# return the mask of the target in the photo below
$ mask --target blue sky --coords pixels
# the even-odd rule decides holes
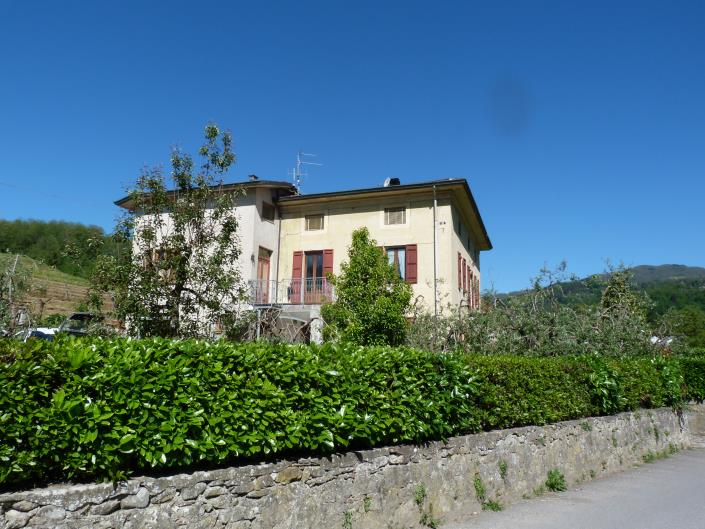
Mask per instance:
[[[603,270],[606,259],[627,264],[705,263],[705,2],[445,2],[383,1],[260,2],[24,1],[0,0],[0,218],[60,219],[99,225],[110,231],[118,212],[113,203],[146,165],[166,165],[172,144],[194,151],[206,122],[213,121],[233,131],[238,160],[227,180],[236,182],[252,172],[266,178],[285,179],[299,149],[318,154],[323,167],[310,170],[303,193],[377,185],[390,175],[407,182],[462,176],[470,181],[495,249],[482,255],[483,286],[505,291],[524,287],[541,266],[567,260],[570,271],[583,275]]]

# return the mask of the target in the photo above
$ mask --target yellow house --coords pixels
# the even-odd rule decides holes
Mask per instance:
[[[316,306],[332,296],[332,290],[326,279],[327,272],[339,274],[341,263],[347,260],[347,251],[354,230],[364,226],[384,250],[403,278],[412,285],[416,301],[432,311],[447,305],[477,308],[480,302],[480,252],[490,250],[492,246],[466,179],[448,179],[401,185],[398,179],[388,179],[382,187],[302,195],[283,196],[278,199],[279,227],[276,291],[265,297],[273,302]],[[257,277],[258,281],[272,282],[273,278]]]

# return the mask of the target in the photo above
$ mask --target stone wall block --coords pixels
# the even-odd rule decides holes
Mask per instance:
[[[149,505],[150,499],[149,493],[146,488],[140,488],[136,494],[127,496],[120,501],[120,509],[139,509],[147,507]]]

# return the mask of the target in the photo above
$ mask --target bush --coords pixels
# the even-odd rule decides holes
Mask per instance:
[[[407,325],[405,316],[409,309],[412,293],[411,287],[400,276],[397,270],[389,263],[385,254],[378,248],[375,240],[370,239],[368,228],[361,228],[353,232],[351,245],[348,250],[348,261],[341,264],[341,272],[339,276],[331,276],[330,280],[336,289],[336,301],[322,306],[322,315],[328,326],[323,330],[327,339],[338,339],[342,342],[364,345],[400,345],[404,344]]]
[[[331,346],[317,347],[189,341],[145,340],[60,339],[55,342],[16,343],[7,341],[0,342],[0,452],[0,483],[122,478],[131,471],[219,465],[224,462],[283,453],[328,453],[336,450],[439,439],[460,431],[476,431],[481,428],[471,405],[478,386],[467,363],[457,356],[441,356],[405,349]]]
[[[0,483],[22,486],[67,480],[121,479],[134,472],[205,468],[270,457],[326,454],[335,451],[440,439],[481,430],[547,423],[630,409],[639,405],[656,406],[677,402],[682,381],[676,360],[609,360],[604,371],[592,358],[537,358],[428,353],[405,348],[359,347],[350,345],[290,346],[280,344],[120,339],[116,340],[59,338],[54,342],[0,342]],[[604,393],[605,384],[617,387]]]
[[[705,398],[705,357],[701,356],[695,356],[691,357],[682,357],[678,359],[682,369],[685,387],[685,395],[687,399],[702,402]]]

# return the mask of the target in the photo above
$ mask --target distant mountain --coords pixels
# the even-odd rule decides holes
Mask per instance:
[[[653,303],[649,315],[654,321],[671,308],[680,309],[689,306],[695,306],[705,311],[705,268],[673,264],[663,265],[641,265],[630,268],[634,289],[646,293]],[[609,277],[609,273],[602,273],[581,279],[559,283],[557,295],[559,302],[569,306],[592,305],[599,303],[601,298],[602,292]],[[501,297],[510,297],[521,294],[526,291],[508,293]]]
[[[701,267],[696,267],[674,264],[667,264],[663,265],[642,265],[636,266],[630,269],[634,276],[633,279],[636,284],[643,285],[667,281],[687,281],[692,280],[705,279],[705,268]]]

